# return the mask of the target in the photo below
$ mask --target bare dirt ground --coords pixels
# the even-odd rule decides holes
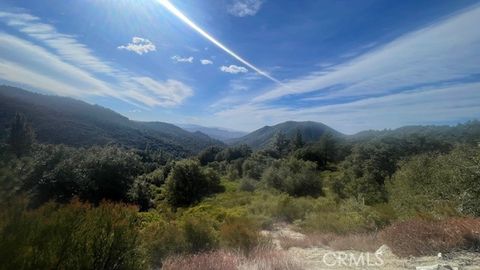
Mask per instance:
[[[376,252],[363,252],[352,250],[334,250],[326,246],[302,247],[291,247],[287,249],[283,249],[280,243],[282,239],[288,238],[300,240],[308,236],[295,231],[289,225],[277,225],[272,231],[262,231],[263,234],[271,237],[277,249],[286,251],[286,253],[292,260],[297,261],[305,270],[316,269],[323,269],[327,270],[338,269],[384,269],[388,270],[407,269],[430,270],[444,270],[448,269],[469,270],[480,270],[480,254],[471,252],[458,252],[436,256],[420,257],[400,258],[393,254],[389,248],[385,245],[381,246]]]

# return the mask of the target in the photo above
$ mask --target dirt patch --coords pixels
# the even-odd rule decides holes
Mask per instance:
[[[401,258],[395,255],[388,246],[382,244],[378,244],[378,248],[374,251],[362,251],[350,249],[341,249],[329,247],[323,243],[335,241],[329,238],[322,243],[322,239],[313,239],[309,236],[296,232],[294,228],[285,224],[275,225],[273,231],[263,231],[262,234],[272,237],[272,240],[278,250],[283,250],[296,261],[301,262],[303,269],[384,269],[388,270],[405,269],[445,269],[480,270],[480,253],[463,251],[451,253],[444,255]],[[373,241],[362,239],[362,241],[366,241],[370,250],[372,249]]]

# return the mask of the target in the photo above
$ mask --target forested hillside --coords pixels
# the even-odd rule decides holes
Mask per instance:
[[[6,86],[0,86],[0,125],[2,129],[1,133],[4,137],[6,129],[17,112],[25,115],[31,123],[36,132],[37,140],[43,143],[64,144],[76,147],[113,144],[140,149],[150,148],[156,150],[161,150],[176,156],[183,156],[194,153],[208,146],[215,145],[222,145],[222,142],[212,139],[201,133],[191,133],[171,124],[159,122],[143,122],[133,121],[111,110],[97,105],[93,105],[74,99],[33,93],[17,88]]]
[[[265,126],[242,137],[226,141],[230,144],[235,145],[245,144],[254,149],[265,149],[271,144],[276,134],[283,134],[288,138],[292,138],[299,132],[305,142],[312,142],[318,140],[325,132],[335,136],[342,136],[341,133],[321,123],[309,121],[301,122],[289,121],[272,126]]]

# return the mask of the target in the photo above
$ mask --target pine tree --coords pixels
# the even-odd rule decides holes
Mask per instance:
[[[300,131],[300,130],[297,129],[294,139],[292,141],[292,145],[294,150],[300,149],[301,148],[304,146],[304,143],[302,135]]]
[[[333,162],[335,159],[337,145],[336,147],[336,141],[333,135],[332,134],[327,132],[327,133],[322,134],[322,135],[318,143],[319,150],[321,154],[322,158],[322,162],[321,166],[323,167],[327,165],[328,162]]]
[[[289,141],[286,136],[283,132],[277,132],[275,136],[273,142],[273,149],[279,153],[281,155],[285,155],[288,150],[290,142]]]
[[[10,130],[10,134],[8,139],[8,143],[12,152],[18,157],[20,157],[30,152],[35,141],[35,135],[33,129],[26,119],[23,114],[17,113],[15,116],[12,126]]]

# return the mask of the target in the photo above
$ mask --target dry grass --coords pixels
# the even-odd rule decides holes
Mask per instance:
[[[300,239],[285,237],[279,238],[281,247],[288,250],[291,247],[305,248],[318,247],[323,247],[327,246],[335,250],[354,250],[370,252],[376,251],[382,244],[376,235],[372,234],[362,234],[340,235],[330,233],[328,234],[310,234],[305,237],[306,238]]]
[[[257,248],[248,258],[244,258],[244,262],[240,265],[239,269],[258,270],[298,270],[303,269],[302,264],[291,257],[284,251],[274,250],[273,249]]]
[[[185,255],[173,256],[166,259],[163,264],[162,269],[167,270],[202,270],[206,269],[217,270],[233,270],[238,269],[238,265],[240,264],[241,260],[237,253],[230,252],[226,251],[215,251],[211,252],[208,252],[191,255]]]
[[[382,241],[374,234],[351,234],[353,235],[340,236],[335,238],[327,244],[327,245],[336,250],[354,250],[366,252],[374,252],[382,245]]]
[[[440,252],[445,253],[460,250],[471,250],[480,251],[480,219],[476,218],[452,218],[440,221],[436,221],[417,219],[396,223],[388,227],[382,231],[381,236],[383,240],[392,250],[396,254],[400,256],[415,256],[434,255]]]
[[[170,257],[165,260],[162,269],[167,270],[224,270],[244,269],[261,270],[298,270],[302,269],[301,264],[288,256],[285,252],[271,249],[257,248],[247,256],[243,255],[242,253],[222,250],[202,253],[194,255],[186,255]]]
[[[339,237],[334,234],[310,234],[303,238],[294,238],[287,236],[280,236],[278,239],[282,248],[287,250],[291,247],[305,248],[318,247],[327,246],[335,237]]]

